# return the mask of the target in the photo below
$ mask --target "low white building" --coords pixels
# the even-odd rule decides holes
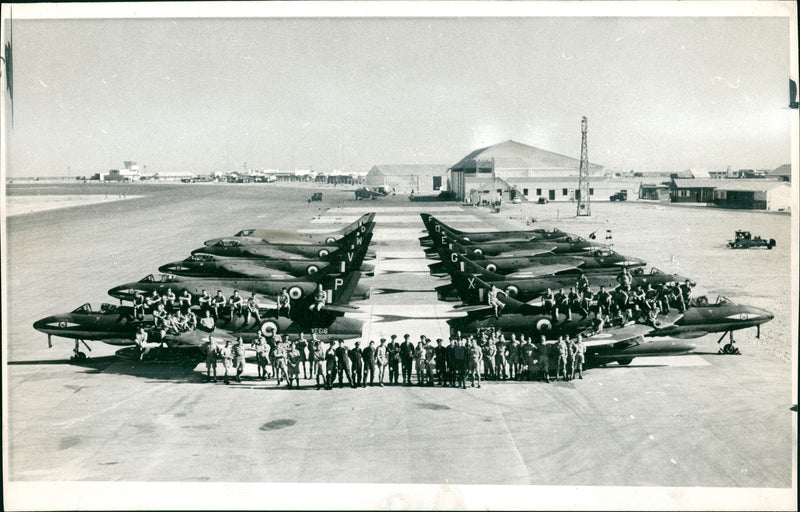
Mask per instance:
[[[375,166],[367,173],[365,182],[367,186],[378,187],[384,187],[389,191],[393,191],[400,194],[418,194],[429,195],[448,190],[448,165],[420,164],[381,164]]]

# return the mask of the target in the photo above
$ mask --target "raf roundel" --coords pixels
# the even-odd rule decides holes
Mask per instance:
[[[324,241],[328,244],[331,244],[335,242],[337,240],[333,237],[329,237]]]
[[[551,322],[547,319],[542,319],[538,320],[536,324],[537,331],[542,333],[551,331],[552,326]]]
[[[261,334],[268,336],[273,335],[277,333],[277,326],[274,322],[266,321],[261,325],[260,330]]]
[[[319,257],[325,258],[324,257],[328,256],[329,252],[328,250],[324,249],[323,249],[319,251]]]
[[[519,293],[519,289],[516,286],[512,285],[510,285],[506,288],[506,292],[510,297],[514,297]]]
[[[296,300],[301,298],[303,294],[302,289],[298,287],[295,286],[290,288],[288,293],[289,293],[290,298]]]
[[[492,263],[491,263],[486,266],[486,269],[491,272],[495,272],[497,269],[496,265]]]
[[[315,274],[319,270],[317,266],[315,265],[309,265],[307,268],[307,273],[310,274]]]

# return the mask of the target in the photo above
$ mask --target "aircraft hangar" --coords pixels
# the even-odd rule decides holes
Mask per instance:
[[[570,201],[576,199],[580,160],[514,141],[508,141],[475,150],[450,167],[450,183],[457,199],[478,203],[512,200],[517,197],[523,200],[537,201],[540,197],[550,201]],[[641,180],[629,179],[616,179],[604,176],[604,169],[601,165],[589,163],[590,195],[600,200],[608,200],[610,196],[621,190],[627,190],[629,200],[638,198]]]

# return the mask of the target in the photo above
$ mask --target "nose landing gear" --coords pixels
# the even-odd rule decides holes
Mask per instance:
[[[733,335],[733,331],[728,331],[721,336],[717,342],[719,344],[724,338],[726,334],[729,335],[729,342],[723,346],[719,349],[718,354],[731,355],[741,355],[740,350],[734,345],[735,341]]]

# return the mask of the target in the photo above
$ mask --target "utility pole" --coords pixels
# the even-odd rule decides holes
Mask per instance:
[[[587,118],[583,115],[581,123],[582,142],[581,143],[581,156],[579,174],[579,180],[577,208],[576,216],[591,216],[590,199],[589,174],[588,148],[587,141],[587,131],[588,125]]]

